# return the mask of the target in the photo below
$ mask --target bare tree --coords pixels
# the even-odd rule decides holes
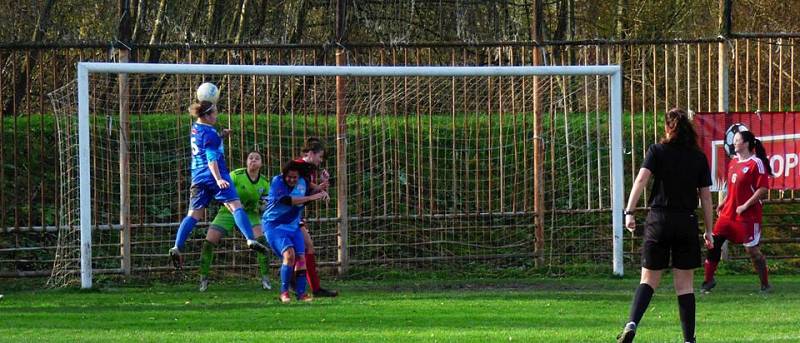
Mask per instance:
[[[239,19],[238,28],[234,40],[234,44],[240,44],[241,42],[242,34],[246,25],[246,21],[249,7],[248,6],[249,0],[243,0],[242,2]]]
[[[159,40],[158,39],[161,34],[162,25],[164,18],[167,2],[167,0],[160,0],[153,29],[149,41],[150,45],[156,44]]]
[[[198,2],[191,13],[189,19],[189,23],[186,27],[184,34],[184,38],[183,36],[185,42],[191,42],[195,36],[195,28],[198,22],[200,17],[199,13],[202,8],[204,8],[203,4],[206,0],[197,0]]]
[[[136,7],[136,11],[133,17],[135,18],[135,23],[131,40],[134,42],[138,42],[140,36],[144,30],[144,21],[147,15],[147,0],[138,0],[138,3]]]
[[[3,110],[3,114],[8,115],[17,115],[18,111],[15,105],[20,101],[28,89],[30,80],[26,77],[26,73],[22,72],[18,72],[14,84],[15,91],[13,97],[6,102]],[[39,14],[37,21],[36,28],[32,36],[31,41],[35,43],[42,41],[49,22],[50,14],[56,0],[47,0]],[[20,71],[33,70],[37,64],[38,58],[38,54],[26,54],[25,60],[20,67]]]
[[[308,9],[308,0],[299,0],[300,4],[299,2],[296,18],[294,22],[294,28],[292,33],[289,38],[289,43],[292,44],[300,43],[304,33],[306,25],[306,17]]]

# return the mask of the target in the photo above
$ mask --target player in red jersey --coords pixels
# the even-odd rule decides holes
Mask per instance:
[[[768,292],[771,288],[768,279],[768,269],[765,257],[758,247],[761,238],[762,204],[760,200],[768,190],[768,177],[772,172],[762,143],[749,131],[741,131],[734,136],[734,148],[737,155],[730,164],[727,177],[727,197],[718,207],[719,218],[713,230],[714,247],[708,251],[707,257],[704,263],[705,275],[701,290],[708,293],[716,284],[714,275],[720,260],[722,244],[727,240],[737,244],[743,244],[750,257],[761,283],[761,292]]]
[[[320,139],[315,137],[308,137],[302,150],[303,156],[295,160],[301,167],[301,177],[305,179],[311,189],[323,191],[327,191],[329,184],[329,173],[325,170],[319,170],[325,151],[324,147]],[[334,297],[338,296],[337,290],[329,290],[321,287],[319,276],[317,272],[314,245],[305,221],[301,218],[300,227],[304,237],[305,245],[305,255],[307,272],[306,276],[313,295],[316,297]]]

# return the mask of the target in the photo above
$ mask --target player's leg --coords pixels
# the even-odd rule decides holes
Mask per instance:
[[[272,287],[269,277],[269,262],[267,258],[266,254],[257,254],[257,260],[259,268],[261,279],[262,288],[269,291]],[[253,232],[257,242],[258,242],[266,247],[268,244],[267,240],[263,233],[262,229],[262,225],[258,221],[257,215],[255,219],[251,214],[250,219],[251,223],[259,223],[253,227]]]
[[[336,297],[339,293],[335,290],[329,290],[321,287],[320,278],[317,270],[314,246],[313,240],[309,233],[305,222],[301,222],[301,226],[300,226],[303,236],[306,251],[305,252],[305,256],[307,272],[307,281],[311,289],[311,291],[315,297]]]
[[[201,250],[199,270],[200,282],[199,291],[206,291],[209,283],[209,271],[214,259],[214,250],[219,244],[222,238],[230,234],[233,228],[234,224],[232,215],[228,212],[218,212],[207,231],[206,237]]]
[[[208,231],[201,250],[200,263],[199,269],[200,281],[199,291],[203,292],[206,291],[209,283],[209,271],[214,259],[214,250],[219,243],[221,239],[225,234],[225,231],[222,227],[212,224]]]
[[[181,253],[184,248],[186,241],[193,230],[197,223],[202,217],[205,209],[208,205],[212,197],[204,184],[192,184],[190,190],[190,199],[189,210],[186,217],[183,218],[179,226],[174,246],[169,251],[170,258],[175,268],[180,269],[183,265],[183,258]]]
[[[266,246],[256,241],[253,232],[251,223],[247,214],[238,198],[238,195],[233,187],[228,188],[220,191],[217,196],[217,199],[223,201],[224,204],[233,215],[234,220],[237,227],[246,239],[248,248],[249,248],[263,254],[267,254],[268,250]]]
[[[768,268],[765,256],[760,250],[759,244],[760,240],[760,224],[754,224],[754,233],[750,236],[753,239],[744,244],[746,250],[749,255],[754,267],[759,277],[762,291],[767,292],[771,289],[768,279]]]
[[[174,246],[169,250],[169,254],[175,268],[177,269],[181,269],[183,265],[183,257],[181,253],[185,247],[185,243],[191,233],[198,222],[202,219],[203,213],[203,209],[196,210],[189,210],[186,217],[180,223]]]
[[[217,188],[214,196],[216,200],[222,202],[227,209],[233,214],[235,224],[246,239],[248,247],[252,249],[267,254],[267,248],[261,244],[255,241],[252,229],[252,225],[247,214],[242,205],[235,187],[229,187],[225,189],[221,189]],[[234,184],[229,175],[222,176],[232,185]]]
[[[697,233],[699,228],[696,215],[693,214],[685,216],[687,220],[686,225],[675,226],[682,228],[676,231],[676,235],[671,248],[672,252],[673,280],[677,298],[681,326],[684,338],[684,342],[695,342],[696,303],[693,285],[694,274],[694,270],[700,266],[701,255],[701,245],[697,237]]]
[[[624,327],[622,332],[617,337],[619,343],[628,343],[632,342],[639,324],[650,303],[654,293],[661,279],[662,270],[654,270],[642,267],[641,273],[640,284],[636,289],[632,301],[629,313],[629,318],[627,323]]]
[[[296,261],[295,258],[296,258],[295,251],[293,247],[289,246],[283,251],[282,256],[282,263],[280,271],[281,281],[281,285],[280,302],[287,303],[291,301],[291,297],[289,295],[289,287],[291,280],[295,278],[294,271]]]
[[[294,270],[295,276],[295,289],[298,300],[305,301],[310,301],[311,297],[307,293],[306,265],[305,254],[306,251],[305,246],[304,238],[301,230],[297,230],[292,232],[290,236],[295,249],[296,261]]]
[[[684,342],[695,342],[696,301],[693,289],[693,269],[681,269],[673,268],[674,287],[677,296],[681,325],[684,338]]]
[[[280,288],[280,300],[285,303],[290,301],[289,292],[290,283],[294,278],[295,252],[290,235],[289,231],[277,229],[267,229],[266,234],[268,243],[274,254],[283,260],[280,269],[280,277],[281,281]]]
[[[670,229],[666,227],[666,218],[664,213],[659,213],[651,210],[647,218],[644,233],[644,238],[642,252],[642,265],[640,283],[636,288],[629,312],[629,319],[622,332],[617,336],[618,342],[628,343],[632,342],[639,324],[648,307],[654,293],[660,282],[662,274],[662,270],[669,266],[670,256],[670,245],[663,241],[664,231]]]
[[[646,310],[652,297],[660,282],[663,270],[656,270],[643,267],[642,266],[640,279],[640,283],[636,290],[631,308],[629,319],[629,322],[634,322],[638,325]]]
[[[198,209],[193,209],[189,210],[186,216],[182,221],[178,229],[174,246],[182,251],[185,246],[185,241],[186,241],[196,225],[202,218],[204,209],[200,208]]]
[[[713,248],[708,250],[706,258],[703,265],[704,269],[704,280],[701,286],[701,291],[705,293],[709,292],[716,286],[715,273],[718,267],[721,257],[722,248],[729,234],[732,229],[731,225],[732,225],[731,221],[723,217],[715,223],[713,230]]]

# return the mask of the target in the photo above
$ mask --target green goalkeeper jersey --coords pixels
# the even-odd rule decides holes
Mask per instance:
[[[270,185],[269,180],[260,174],[256,180],[251,180],[247,172],[247,168],[240,168],[231,172],[230,175],[244,209],[249,215],[252,214],[260,215],[262,205],[262,201],[266,201]],[[225,206],[221,206],[219,210],[219,214],[231,214]]]

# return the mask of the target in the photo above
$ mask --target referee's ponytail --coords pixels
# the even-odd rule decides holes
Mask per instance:
[[[772,172],[770,164],[764,147],[761,141],[755,137],[753,133],[749,131],[740,131],[739,133],[743,141],[748,143],[749,150],[752,152],[754,151],[757,158],[759,158],[762,162],[768,175],[771,176]]]

